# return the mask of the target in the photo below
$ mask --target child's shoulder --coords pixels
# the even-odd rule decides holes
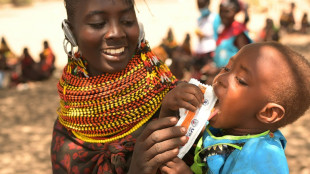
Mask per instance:
[[[246,171],[258,171],[262,173],[288,173],[288,166],[286,158],[284,151],[286,141],[284,137],[279,130],[275,132],[267,134],[263,136],[249,138],[245,143],[240,151],[237,151],[229,156],[226,162],[230,161],[234,165],[225,167],[229,170],[238,170],[242,168]]]
[[[264,135],[258,136],[255,135],[247,140],[244,145],[242,150],[248,153],[257,154],[259,155],[261,153],[268,153],[283,152],[284,154],[284,150],[286,145],[286,140],[285,138],[279,130],[272,133],[273,132],[266,132]]]

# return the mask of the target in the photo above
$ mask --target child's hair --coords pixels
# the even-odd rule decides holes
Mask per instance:
[[[293,74],[293,78],[283,78],[279,79],[280,84],[278,84],[276,88],[272,90],[272,96],[268,99],[272,102],[279,104],[284,107],[285,111],[285,117],[274,125],[279,128],[291,123],[292,123],[302,116],[309,108],[310,104],[310,64],[308,60],[298,53],[294,51],[288,47],[276,42],[264,42],[263,45],[271,46],[279,51],[283,55],[283,59],[285,60],[289,67],[288,71]],[[283,71],[283,69],[279,68],[279,71]]]
[[[69,21],[73,21],[73,19],[76,9],[77,6],[81,0],[64,0],[64,2],[67,14],[67,17]],[[125,0],[123,1],[129,4],[134,4],[134,1],[136,0]]]

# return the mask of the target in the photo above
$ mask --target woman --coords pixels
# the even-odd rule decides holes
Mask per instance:
[[[40,79],[43,80],[47,79],[52,76],[54,69],[55,71],[55,56],[52,50],[49,45],[48,41],[45,40],[43,43],[43,50],[40,54],[40,63],[39,61],[40,69],[40,75],[41,75]]]
[[[186,130],[181,127],[171,127],[177,123],[177,118],[158,119],[152,120],[157,118],[162,99],[175,85],[176,79],[164,65],[160,63],[150,50],[144,38],[142,27],[139,27],[134,9],[134,2],[130,0],[65,0],[68,19],[63,21],[63,27],[66,37],[64,45],[69,56],[68,63],[58,84],[58,90],[60,98],[60,106],[58,110],[58,117],[55,123],[51,149],[53,173],[155,173],[160,166],[175,157],[178,152],[178,147],[183,145],[188,141],[185,136]]]
[[[241,47],[252,42],[248,35],[248,32],[245,24],[248,20],[247,16],[244,23],[241,23],[235,20],[235,15],[241,10],[241,6],[239,0],[223,0],[220,5],[220,11],[221,25],[214,26],[216,33],[216,47],[214,61],[217,68],[224,67],[228,62],[231,57],[236,54]]]
[[[231,57],[235,55],[238,51],[242,47],[247,44],[252,42],[248,35],[248,30],[247,32],[246,24],[249,20],[247,9],[247,6],[240,3],[239,0],[222,0],[220,6],[220,10],[219,17],[215,17],[213,24],[214,38],[216,42],[216,47],[214,53],[213,62],[206,64],[202,67],[200,71],[203,76],[205,80],[204,83],[211,85],[215,76],[219,73],[220,69],[226,65]],[[245,16],[243,24],[235,20],[235,16],[243,8]]]

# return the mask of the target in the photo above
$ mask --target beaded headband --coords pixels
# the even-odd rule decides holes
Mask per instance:
[[[104,143],[113,141],[124,137],[130,134],[140,127],[150,119],[160,107],[163,97],[167,94],[169,90],[175,86],[176,79],[171,73],[167,66],[161,63],[155,55],[151,51],[148,45],[142,42],[137,52],[129,62],[125,69],[119,72],[111,74],[108,73],[89,78],[81,76],[85,73],[87,74],[83,59],[76,62],[69,61],[63,72],[62,76],[57,86],[60,99],[60,106],[58,110],[58,118],[59,122],[72,132],[75,136],[84,141],[92,143]],[[82,68],[78,68],[77,64],[82,66]]]

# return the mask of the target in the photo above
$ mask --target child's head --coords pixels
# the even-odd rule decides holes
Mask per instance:
[[[310,102],[310,63],[302,56],[287,47],[275,42],[258,43],[250,44],[244,47],[234,56],[233,56],[228,64],[215,78],[213,82],[214,91],[218,98],[218,102],[215,107],[215,115],[210,121],[211,126],[228,130],[232,133],[241,134],[249,134],[258,133],[267,130],[274,131],[280,127],[284,126],[293,122],[299,118],[309,108]]]
[[[219,12],[221,19],[222,23],[226,26],[230,26],[234,20],[235,15],[241,10],[241,8],[240,4],[238,0],[223,0],[220,5],[220,12]]]

